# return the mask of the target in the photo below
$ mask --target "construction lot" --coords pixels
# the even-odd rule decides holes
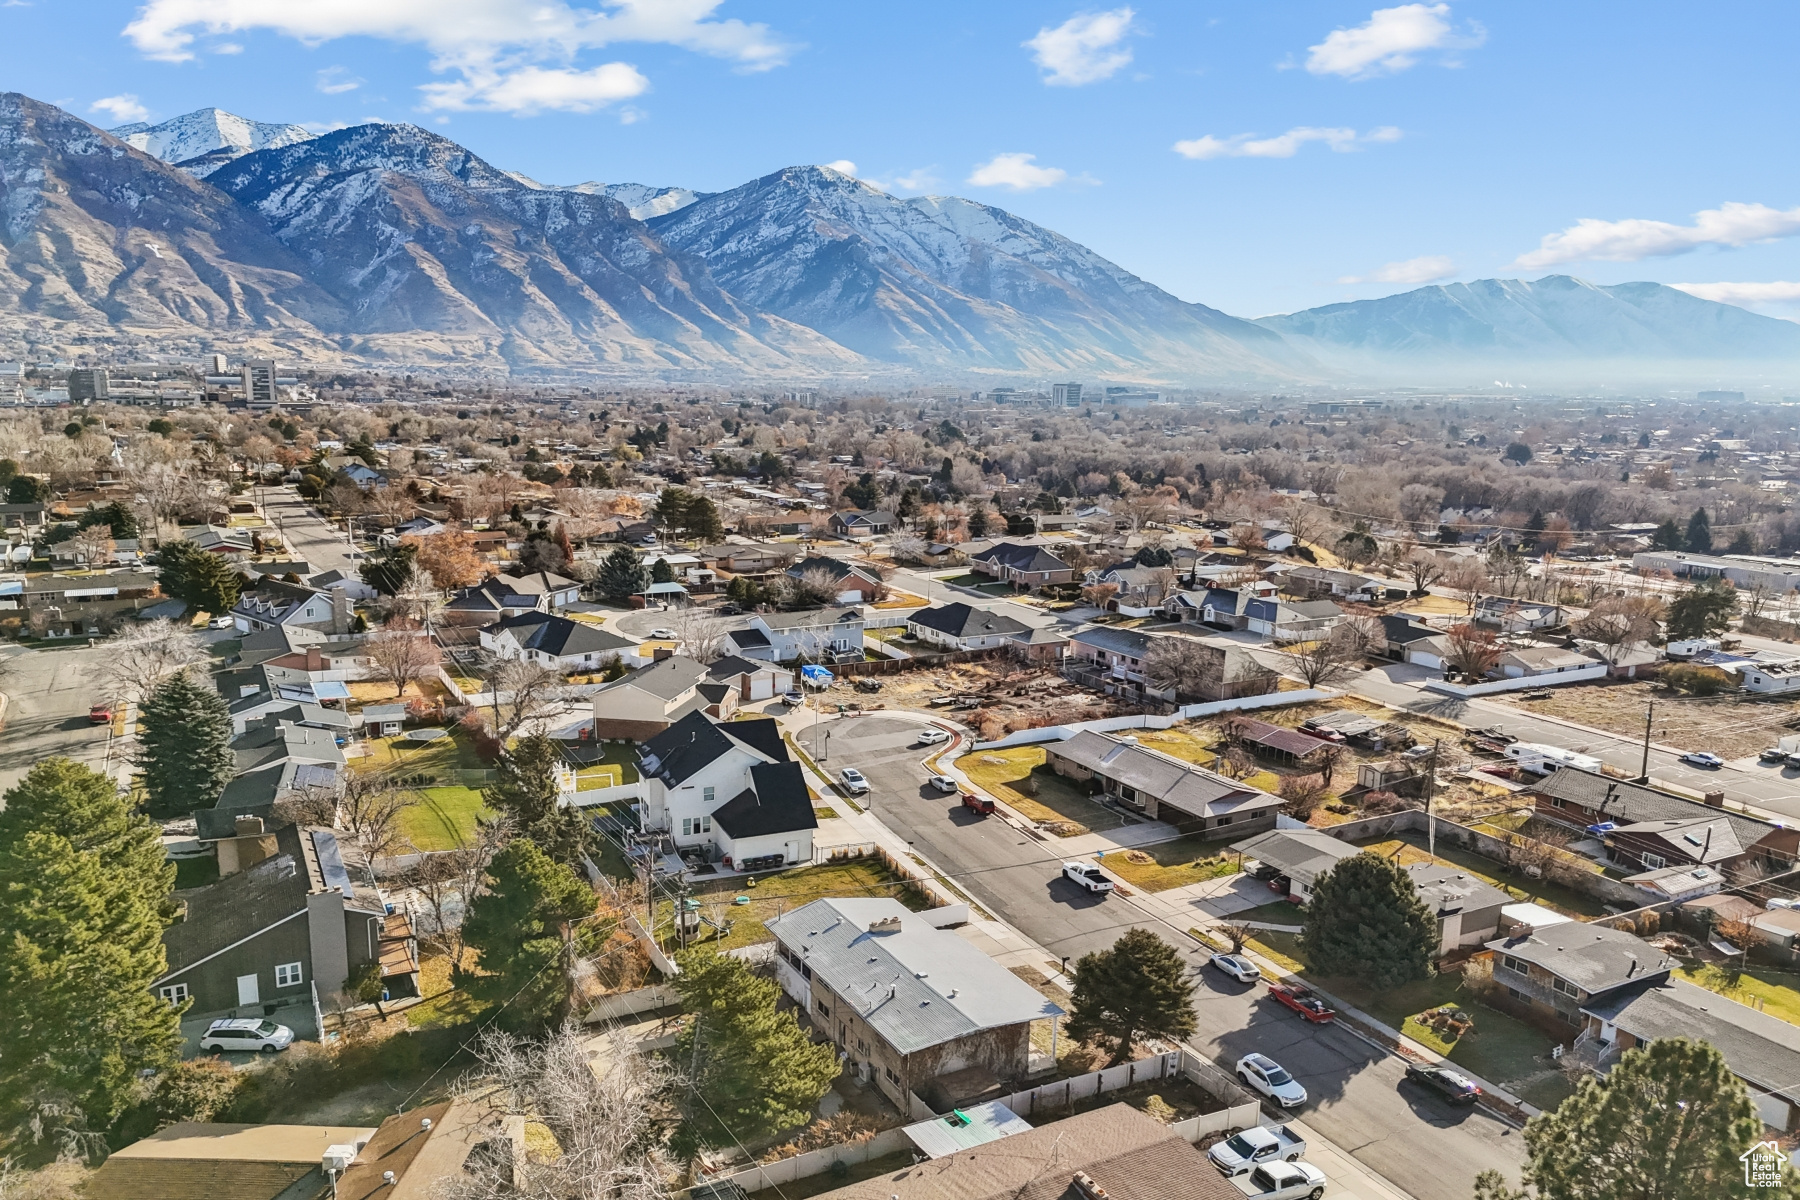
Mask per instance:
[[[1010,732],[1070,722],[1100,719],[1135,710],[1111,697],[1082,688],[1049,667],[1023,663],[1010,657],[997,656],[992,659],[919,668],[886,675],[839,679],[820,695],[824,704],[860,705],[863,709],[900,708],[944,714],[970,726],[984,739],[995,739]]]
[[[1653,741],[1684,748],[1705,749],[1728,760],[1753,755],[1800,730],[1800,708],[1790,701],[1756,700],[1737,694],[1701,698],[1680,696],[1649,681],[1623,681],[1564,686],[1554,689],[1546,700],[1526,700],[1514,694],[1490,697],[1530,713],[1556,717],[1635,739],[1643,737],[1648,704],[1655,702],[1651,735]]]

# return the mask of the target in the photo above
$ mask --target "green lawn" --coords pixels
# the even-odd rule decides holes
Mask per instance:
[[[1136,887],[1155,892],[1234,874],[1239,870],[1239,864],[1224,848],[1220,841],[1191,837],[1109,853],[1103,859],[1105,868]],[[1147,855],[1152,861],[1147,862],[1131,861],[1134,854]]]
[[[692,897],[700,902],[703,917],[731,925],[723,940],[706,942],[722,951],[773,940],[763,922],[819,898],[830,896],[892,897],[914,912],[931,906],[919,888],[890,870],[880,858],[867,857],[756,876],[753,887],[741,876],[708,884],[704,877],[695,881]],[[673,949],[671,901],[661,901],[656,908],[657,936]],[[702,935],[712,937],[711,927],[702,924]],[[749,898],[743,905],[732,903],[739,895]]]
[[[1438,838],[1436,858],[1460,867],[1517,899],[1527,899],[1570,916],[1586,919],[1605,916],[1605,909],[1598,899],[1546,879],[1533,879],[1514,872],[1504,864],[1449,844],[1442,838]],[[1425,835],[1408,831],[1397,838],[1352,843],[1389,857],[1397,853],[1396,861],[1402,866],[1432,861]]]
[[[1754,967],[1739,973],[1734,981],[1728,973],[1716,964],[1705,964],[1698,967],[1677,968],[1676,974],[1693,983],[1740,1003],[1754,1007],[1758,1001],[1766,1014],[1800,1026],[1800,974],[1762,967]]]
[[[386,772],[409,776],[423,775],[440,785],[477,783],[485,777],[486,766],[476,753],[473,740],[460,729],[451,729],[450,736],[427,742],[414,741],[403,737],[369,739],[367,755],[351,760],[352,768],[361,771]]]
[[[1124,824],[1123,817],[1092,800],[1083,786],[1056,774],[1045,765],[1046,755],[1042,745],[967,753],[956,762],[973,783],[988,791],[1029,819],[1046,823],[1061,836],[1076,836],[1090,831],[1115,828]]]
[[[1253,921],[1289,925],[1304,925],[1307,911],[1306,906],[1281,899],[1277,899],[1243,912],[1231,914],[1229,921]]]
[[[640,776],[636,764],[636,746],[626,743],[607,743],[602,761],[581,767],[577,774],[578,790],[588,790],[638,782]]]
[[[400,823],[402,832],[419,851],[452,850],[472,837],[477,814],[481,812],[481,792],[477,789],[459,786],[421,788],[419,802],[406,807],[401,814]]]

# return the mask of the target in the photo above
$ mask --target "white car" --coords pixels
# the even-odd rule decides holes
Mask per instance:
[[[277,1051],[285,1049],[293,1042],[295,1035],[290,1028],[265,1019],[242,1018],[214,1020],[199,1040],[202,1051]]]
[[[229,629],[235,627],[235,619],[230,614],[214,617],[208,623],[208,629],[220,630]]]
[[[1062,874],[1091,893],[1104,894],[1114,890],[1114,885],[1096,866],[1078,861],[1072,861],[1063,863]]]
[[[851,767],[841,769],[839,779],[840,783],[849,793],[857,795],[867,793],[870,789],[869,783],[858,769]]]
[[[941,728],[931,727],[925,729],[919,734],[917,739],[918,743],[928,745],[941,743],[949,740],[950,734]]]
[[[1275,1127],[1252,1126],[1225,1140],[1214,1144],[1207,1152],[1209,1159],[1220,1172],[1228,1177],[1250,1172],[1260,1164],[1280,1160],[1290,1162],[1298,1161],[1307,1149],[1305,1140],[1284,1125]]]
[[[931,776],[929,781],[932,787],[944,793],[956,793],[959,789],[958,781],[949,776],[940,774]]]
[[[1249,1200],[1318,1200],[1323,1196],[1328,1181],[1323,1172],[1309,1163],[1282,1161],[1259,1165],[1249,1172],[1230,1177],[1229,1181]]]
[[[669,640],[676,639],[677,635],[674,631],[664,628],[656,628],[651,631],[649,636],[653,639],[662,639]]]
[[[1236,1068],[1237,1077],[1249,1088],[1262,1094],[1284,1108],[1296,1108],[1306,1103],[1307,1091],[1282,1067],[1271,1059],[1258,1053],[1252,1053],[1240,1059]]]
[[[1241,983],[1255,983],[1262,977],[1257,966],[1242,956],[1233,954],[1214,954],[1211,960],[1211,965]]]

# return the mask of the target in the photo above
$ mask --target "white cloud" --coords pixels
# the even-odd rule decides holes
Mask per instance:
[[[942,181],[934,172],[934,167],[924,167],[894,178],[893,183],[900,190],[919,192],[928,191]]]
[[[846,159],[841,159],[821,164],[828,168],[853,177],[857,176],[856,163]]]
[[[1291,158],[1308,142],[1322,142],[1335,152],[1350,152],[1365,144],[1397,141],[1404,135],[1398,127],[1384,126],[1359,135],[1354,129],[1338,127],[1307,127],[1303,126],[1274,137],[1262,139],[1247,133],[1223,138],[1210,134],[1196,139],[1179,141],[1172,147],[1176,153],[1195,161],[1227,157]]]
[[[352,76],[343,66],[332,66],[317,71],[315,87],[319,92],[332,95],[345,93],[355,90],[363,85],[366,80]]]
[[[649,89],[649,80],[628,63],[607,63],[585,71],[567,68],[520,67],[509,72],[469,69],[462,80],[423,85],[424,107],[433,111],[490,111],[529,115],[545,110],[591,112],[616,102],[637,97]]]
[[[223,42],[210,47],[211,52],[217,55],[232,55],[241,54],[245,48],[240,44],[233,42]]]
[[[96,100],[89,107],[89,112],[104,113],[118,124],[127,124],[147,120],[150,115],[149,110],[139,102],[139,98],[136,94],[125,93]]]
[[[1056,86],[1078,86],[1104,80],[1132,61],[1132,52],[1119,44],[1132,32],[1133,9],[1125,7],[1104,12],[1078,14],[1056,27],[1045,27],[1023,45],[1032,50],[1034,62],[1045,72],[1044,84]]]
[[[988,162],[976,166],[966,181],[969,185],[984,187],[997,186],[1019,191],[1024,191],[1053,186],[1069,178],[1064,169],[1035,165],[1035,155],[1023,153],[1001,153]]]
[[[1800,302],[1800,282],[1762,282],[1675,283],[1668,285],[1703,299],[1749,308]]]
[[[1485,31],[1471,23],[1469,34],[1457,35],[1448,20],[1450,9],[1448,3],[1413,3],[1374,11],[1367,23],[1354,28],[1335,30],[1320,43],[1310,47],[1306,67],[1311,74],[1363,79],[1403,71],[1415,65],[1422,51],[1468,49],[1485,41]]]
[[[1525,269],[1537,269],[1586,260],[1631,261],[1682,254],[1706,245],[1736,247],[1788,237],[1800,233],[1800,207],[1783,211],[1760,204],[1727,202],[1715,209],[1694,213],[1694,225],[1684,226],[1655,220],[1633,219],[1610,221],[1587,218],[1562,231],[1542,237],[1539,249],[1520,256],[1513,265]]]
[[[734,62],[742,71],[761,71],[784,65],[796,49],[762,24],[712,17],[722,0],[601,0],[599,7],[580,7],[566,0],[252,0],[147,0],[123,33],[148,58],[176,62],[192,60],[196,38],[265,29],[313,45],[344,37],[361,36],[423,45],[433,53],[432,70],[457,74],[456,81],[424,85],[426,109],[481,109],[527,113],[550,109],[587,112],[641,92],[649,85],[634,68],[615,62],[584,70],[571,65],[582,52],[622,43],[666,44]]]
[[[1456,275],[1455,263],[1448,256],[1421,256],[1408,260],[1391,262],[1366,275],[1341,277],[1338,282],[1342,284],[1376,283],[1399,284],[1427,284]]]

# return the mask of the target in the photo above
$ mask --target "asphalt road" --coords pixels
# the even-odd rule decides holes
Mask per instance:
[[[991,912],[1057,955],[1075,956],[1108,946],[1129,927],[1146,926],[1177,946],[1194,967],[1199,1032],[1191,1042],[1230,1070],[1240,1056],[1255,1049],[1276,1059],[1306,1085],[1311,1099],[1298,1115],[1340,1148],[1419,1200],[1467,1200],[1476,1173],[1492,1167],[1516,1180],[1524,1157],[1520,1133],[1485,1111],[1454,1108],[1403,1083],[1403,1063],[1341,1028],[1312,1026],[1265,999],[1262,985],[1241,985],[1208,968],[1187,938],[1124,897],[1095,898],[1061,877],[1058,850],[995,817],[977,818],[926,784],[925,748],[915,743],[919,724],[894,717],[865,717],[824,723],[800,732],[801,745],[833,775],[843,766],[857,766],[872,784],[868,803],[884,823],[955,879]]]
[[[100,688],[87,677],[87,670],[103,651],[83,645],[43,650],[11,646],[4,651],[6,670],[0,686],[9,699],[0,739],[0,790],[11,787],[39,762],[61,754],[98,769],[105,755],[108,727],[88,721],[89,706],[102,697]]]
[[[264,515],[275,525],[291,553],[305,560],[316,574],[336,569],[354,575],[359,563],[353,560],[343,532],[330,526],[290,487],[267,489],[263,494]]]

